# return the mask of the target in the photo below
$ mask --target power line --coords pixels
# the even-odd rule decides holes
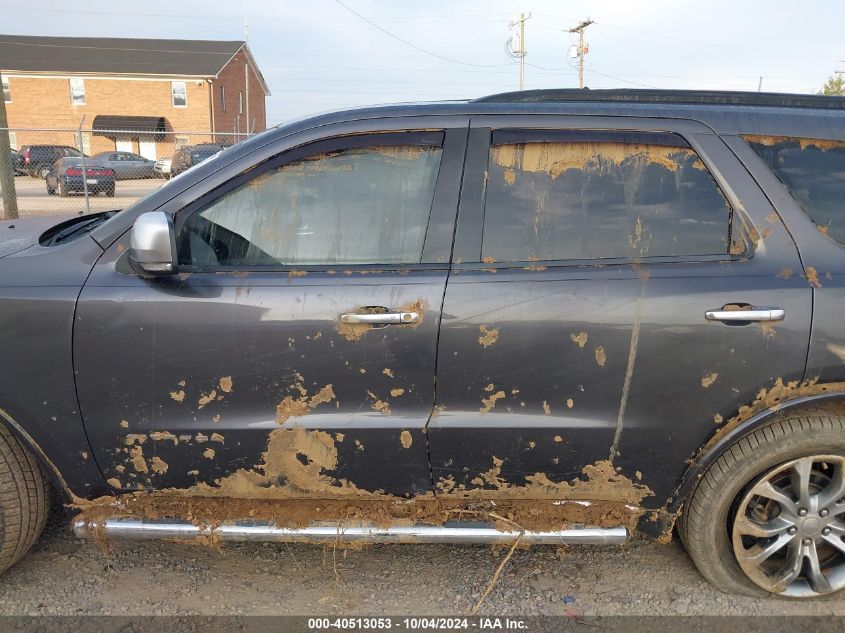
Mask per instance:
[[[498,64],[494,65],[486,64],[477,64],[456,59],[444,56],[416,45],[385,29],[356,11],[340,0],[335,0],[335,2],[367,24],[394,39],[414,49],[439,59],[453,63],[475,67],[500,67],[510,65],[508,64]]]
[[[25,42],[19,42],[0,40],[0,44],[25,47],[40,47],[45,48],[95,50],[120,51],[148,53],[151,52],[163,53],[186,54],[220,55],[228,58],[232,56],[232,51],[198,51],[140,48],[95,46]],[[131,38],[101,38],[104,39],[133,39]],[[102,39],[100,38],[84,38],[87,39]]]
[[[656,89],[656,86],[631,81],[623,79],[619,77],[598,72],[591,67],[587,69],[590,73],[604,77],[612,79],[628,84],[641,87]]]
[[[0,5],[0,9],[5,9],[11,11],[26,11],[33,12],[122,17],[146,17],[172,19],[195,19],[239,20],[244,16],[228,15],[196,15],[132,12],[114,12],[94,11],[13,6],[9,5]],[[395,22],[410,22],[433,19],[453,19],[468,18],[475,22],[501,22],[502,19],[492,17],[496,13],[474,14],[461,14],[427,15],[408,17],[395,16],[382,18],[386,21]],[[287,17],[252,15],[253,19],[264,21],[295,22],[352,22],[355,18],[325,17]],[[508,13],[499,13],[498,15],[504,16]],[[478,18],[489,18],[485,20],[478,20]]]

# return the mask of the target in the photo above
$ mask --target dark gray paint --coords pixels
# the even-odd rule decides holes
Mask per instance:
[[[515,483],[531,472],[545,472],[555,481],[577,476],[584,465],[610,457],[638,297],[640,301],[640,343],[614,463],[656,491],[648,506],[659,508],[686,470],[686,460],[715,432],[714,413],[728,417],[776,378],[795,379],[806,375],[841,380],[843,362],[832,350],[845,336],[837,314],[842,247],[820,234],[743,141],[731,135],[746,133],[845,139],[843,112],[660,104],[565,103],[561,104],[474,104],[456,103],[365,109],[327,115],[264,133],[227,150],[172,181],[83,238],[56,248],[33,246],[1,259],[0,274],[7,362],[0,369],[0,405],[58,469],[75,493],[89,497],[107,491],[93,454],[108,473],[120,448],[120,419],[131,419],[135,430],[216,430],[227,437],[221,461],[201,473],[204,481],[259,462],[275,406],[293,371],[302,371],[310,393],[327,383],[344,384],[340,413],[314,411],[306,420],[309,428],[352,429],[376,455],[357,455],[344,442],[338,474],[367,489],[384,488],[406,495],[430,488],[425,453],[398,451],[397,431],[413,429],[415,450],[425,446],[421,434],[435,397],[447,407],[427,425],[434,476],[471,477],[491,466],[492,455],[508,460],[504,476]],[[372,277],[312,271],[307,277],[289,278],[280,271],[263,277],[203,276],[147,281],[119,270],[128,231],[137,214],[154,209],[174,213],[247,169],[286,150],[327,136],[384,130],[464,128],[473,114],[452,271],[447,287],[437,369],[437,394],[431,387],[439,305],[448,267],[435,265]],[[716,261],[593,267],[557,264],[541,271],[499,269],[490,274],[477,265],[480,187],[486,155],[484,128],[542,126],[675,131],[689,140],[719,182],[748,232],[762,235],[751,258]],[[336,348],[278,349],[280,341],[333,330],[337,310],[360,304],[360,300],[430,299],[426,322],[416,330],[388,332],[355,345],[333,337]],[[703,311],[725,300],[785,307],[788,316],[772,337],[763,337],[759,325],[731,326],[703,321]],[[404,368],[417,395],[394,408],[394,417],[371,416],[361,392],[383,384],[367,376],[387,361]],[[168,396],[174,382],[186,378],[186,406],[196,408],[196,394],[231,374],[235,391],[220,402],[220,429],[198,412],[180,410]],[[186,473],[198,464],[190,446],[161,442],[156,447],[171,469],[156,485],[193,483]],[[493,414],[478,415],[487,380],[502,389],[519,388],[526,407],[499,401]],[[787,280],[775,275],[785,267],[799,272],[804,262],[822,273],[822,288],[811,289],[797,273]],[[437,191],[444,209],[456,204],[462,168],[458,160],[447,188]],[[485,350],[477,343],[479,322],[501,327],[499,343]],[[451,221],[444,215],[436,223],[440,257],[448,259]],[[89,447],[76,402],[73,367],[93,448]],[[582,330],[591,332],[587,349],[580,351],[567,336]],[[597,368],[591,352],[597,342],[606,349],[607,365]],[[703,390],[700,379],[709,370],[721,374],[712,387]],[[367,375],[349,376],[344,361],[369,369]],[[84,295],[78,309],[73,355],[70,343],[78,292]],[[272,308],[278,316],[268,325],[258,320]],[[542,400],[550,401],[551,415],[543,415]],[[810,343],[810,310],[815,317]],[[559,433],[567,442],[548,441]],[[257,433],[242,425],[258,424]]]
[[[450,477],[472,489],[471,480],[493,466],[493,457],[504,460],[501,477],[514,485],[525,484],[525,477],[541,471],[553,481],[567,481],[579,476],[585,465],[611,458],[631,480],[643,479],[656,494],[645,503],[659,509],[679,482],[686,463],[717,427],[713,417],[731,418],[738,402],[752,401],[759,388],[778,379],[801,379],[807,349],[812,293],[804,279],[776,277],[783,268],[800,268],[796,248],[781,222],[767,218],[773,209],[726,146],[702,126],[683,121],[594,118],[474,117],[472,127],[667,130],[682,134],[708,166],[737,213],[737,228],[764,234],[753,257],[693,258],[664,264],[666,258],[643,258],[640,264],[541,262],[546,270],[531,270],[507,264],[470,264],[479,260],[480,210],[466,207],[481,204],[484,176],[472,160],[486,160],[487,152],[469,148],[467,170],[461,214],[467,209],[477,223],[460,223],[455,260],[461,259],[448,282],[440,340],[438,404],[446,409],[429,424],[433,479]],[[704,321],[704,312],[732,302],[783,307],[789,316],[767,337],[759,324],[732,326]],[[618,418],[637,314],[640,324],[633,372],[622,420]],[[490,383],[507,394],[489,414],[480,411]],[[486,348],[478,341],[480,324],[500,330],[498,342]],[[582,351],[569,336],[586,331],[589,340]],[[605,367],[598,366],[594,350],[601,345],[607,358]],[[701,380],[713,371],[719,375],[713,386],[704,389]]]
[[[285,266],[244,275],[221,272],[189,272],[183,277],[147,280],[120,271],[128,244],[126,235],[108,250],[93,272],[79,301],[75,347],[80,402],[97,458],[109,478],[118,477],[126,488],[187,487],[199,481],[209,483],[239,468],[253,468],[266,448],[268,432],[277,427],[276,406],[286,396],[300,398],[296,382],[311,396],[330,384],[337,398],[316,408],[303,421],[309,428],[344,434],[336,477],[351,480],[361,488],[408,496],[432,489],[424,430],[432,407],[439,318],[449,265],[445,263],[379,266]],[[434,201],[425,252],[446,252],[452,235],[438,227],[454,224],[464,147],[465,128],[447,130],[438,182],[445,186]],[[337,329],[339,315],[365,305],[394,309],[419,302],[425,306],[421,325],[391,326],[367,332],[360,340],[348,341]],[[159,430],[194,438],[178,443],[149,440],[142,445],[146,459],[156,455],[172,466],[163,474],[134,472],[124,440],[128,433],[148,434]],[[196,433],[223,435],[224,443],[196,442]],[[375,410],[371,393],[391,407],[390,416]],[[223,376],[233,379],[232,394],[223,392],[218,384]],[[222,398],[201,406],[199,399],[213,390]],[[400,440],[402,430],[412,433],[411,447],[405,448]],[[185,390],[185,400],[177,403],[169,393]],[[100,351],[118,346],[123,353],[105,356]],[[212,461],[202,456],[207,447],[216,451]],[[403,395],[391,396],[391,389],[403,388]],[[127,476],[115,470],[118,465],[127,468]]]

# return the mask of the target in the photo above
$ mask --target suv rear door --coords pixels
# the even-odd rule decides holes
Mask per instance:
[[[599,117],[497,116],[472,119],[453,266],[445,297],[438,363],[438,415],[431,420],[429,436],[434,482],[442,492],[559,499],[574,494],[566,482],[597,478],[581,497],[635,502],[652,493],[647,504],[660,508],[677,484],[689,458],[744,403],[752,402],[761,388],[803,377],[810,328],[811,295],[792,240],[756,184],[721,140],[702,124],[682,120]],[[706,319],[708,310],[733,310],[738,306],[784,309],[784,321],[756,322]]]
[[[96,266],[79,299],[74,346],[81,411],[97,461],[112,486],[122,489],[210,487],[227,496],[337,496],[378,490],[408,496],[432,489],[424,429],[433,407],[436,343],[457,205],[468,120],[461,118],[416,131],[390,121],[387,130],[370,129],[300,145],[261,165],[238,164],[229,182],[179,208],[176,218],[181,275],[150,280],[127,273],[124,263],[128,234],[113,244]]]

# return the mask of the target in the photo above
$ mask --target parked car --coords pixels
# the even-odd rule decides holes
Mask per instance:
[[[12,168],[16,176],[20,174],[24,173],[23,162],[23,157],[14,150],[11,150],[10,157]]]
[[[81,157],[70,157],[60,159],[56,161],[45,179],[47,194],[66,197],[71,193],[83,193],[87,190],[89,194],[94,195],[102,193],[109,197],[115,196],[116,178],[114,170],[102,163],[90,158],[85,159],[84,166],[87,182],[83,178],[83,163]]]
[[[83,154],[73,147],[61,145],[21,145],[19,152],[23,157],[25,172],[32,177],[38,177],[45,178],[56,160],[66,157],[79,156]]]
[[[172,157],[168,157],[157,160],[154,167],[155,176],[159,178],[169,179],[171,175],[171,169]]]
[[[97,153],[91,158],[112,169],[115,173],[117,180],[136,179],[145,179],[155,177],[154,169],[155,161],[150,160],[139,155],[128,152],[116,151]]]
[[[13,148],[10,153],[10,164],[13,169],[14,175],[20,175],[25,173],[23,157],[16,151]]]
[[[8,327],[0,379],[0,568],[15,563],[42,531],[51,486],[80,512],[72,521],[77,534],[113,538],[195,539],[207,543],[246,540],[619,544],[636,533],[667,541],[675,529],[704,577],[723,591],[810,599],[845,587],[845,291],[845,180],[833,176],[845,172],[845,98],[799,95],[613,90],[510,92],[469,102],[390,106],[330,114],[266,131],[219,153],[119,213],[84,215],[45,229],[42,217],[0,225],[0,312]]]
[[[219,152],[224,148],[221,145],[208,143],[204,144],[191,145],[180,148],[175,152],[171,160],[170,176],[175,176]]]

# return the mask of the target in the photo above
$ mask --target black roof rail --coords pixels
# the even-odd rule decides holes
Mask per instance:
[[[552,103],[575,102],[625,102],[671,104],[691,104],[823,109],[845,110],[845,97],[802,94],[720,91],[633,89],[606,89],[592,90],[588,88],[574,89],[546,89],[517,91],[496,94],[475,99],[473,103]]]

